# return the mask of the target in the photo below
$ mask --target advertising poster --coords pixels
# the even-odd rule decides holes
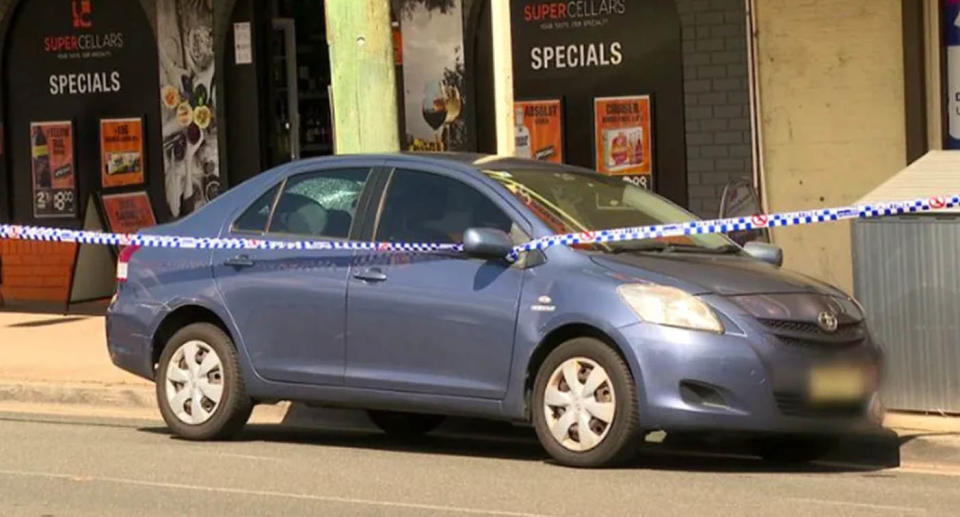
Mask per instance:
[[[516,147],[516,156],[521,157],[557,163],[563,163],[563,153],[562,102],[558,99],[551,100],[523,101],[515,101]]]
[[[647,180],[643,186],[649,188],[651,184],[652,166],[651,104],[649,96],[600,97],[594,100],[595,154],[595,168],[603,174],[641,176]]]
[[[157,225],[151,206],[148,194],[142,191],[128,193],[116,194],[106,194],[101,197],[105,217],[111,232],[118,233],[134,233],[143,228]]]
[[[403,147],[408,150],[435,151],[460,151],[469,150],[466,122],[463,115],[466,100],[464,96],[464,67],[462,10],[460,1],[428,2],[413,0],[401,0],[401,52],[403,67],[404,109],[405,131]]]
[[[945,53],[947,83],[947,121],[948,137],[945,143],[947,149],[960,149],[960,0],[943,0],[943,33]]]
[[[76,206],[76,186],[73,135],[73,125],[71,121],[31,123],[30,130],[32,177],[33,181],[33,208],[35,218],[75,217],[77,213]]]
[[[174,218],[185,215],[204,205],[218,195],[220,189],[217,121],[215,117],[216,110],[213,2],[192,0],[157,0],[157,35],[159,55],[163,156],[166,201]]]
[[[101,179],[104,188],[143,184],[144,180],[144,149],[142,119],[138,118],[125,118],[121,119],[100,119],[101,170]]]

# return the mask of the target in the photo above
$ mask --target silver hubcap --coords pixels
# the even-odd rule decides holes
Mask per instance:
[[[561,445],[572,451],[588,451],[601,443],[611,428],[615,413],[616,406],[615,395],[611,381],[606,371],[593,360],[583,357],[576,357],[563,362],[551,375],[545,389],[543,411],[551,434]]]
[[[212,417],[219,406],[223,392],[223,374],[221,360],[213,349],[207,344],[198,340],[192,340],[181,345],[172,356],[167,366],[165,391],[169,407],[180,421],[192,425],[202,424]]]

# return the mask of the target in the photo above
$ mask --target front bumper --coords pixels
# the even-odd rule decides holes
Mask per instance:
[[[721,335],[640,323],[619,329],[635,356],[640,370],[637,381],[641,402],[641,420],[643,427],[679,431],[719,431],[773,433],[836,433],[875,429],[880,424],[872,410],[879,387],[881,359],[876,347],[868,340],[864,344],[842,350],[818,351],[790,347],[765,334],[739,328]],[[838,367],[862,372],[864,383],[860,396],[829,403],[809,401],[811,372]]]

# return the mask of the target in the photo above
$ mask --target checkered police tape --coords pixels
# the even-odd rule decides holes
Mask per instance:
[[[0,239],[13,239],[103,245],[130,246],[191,249],[250,249],[273,250],[359,250],[383,252],[434,252],[449,251],[458,252],[462,250],[462,244],[366,242],[350,241],[295,241],[239,238],[210,238],[179,236],[136,234],[124,234],[42,227],[0,224]]]
[[[574,245],[717,233],[723,233],[776,227],[795,226],[859,218],[869,218],[941,210],[960,206],[960,193],[948,196],[936,196],[931,198],[875,203],[852,206],[805,211],[788,212],[776,214],[758,214],[750,216],[638,227],[590,231],[549,236],[531,241],[515,248],[508,258],[515,259],[522,252],[562,245],[569,246]]]
[[[514,261],[521,253],[560,245],[569,246],[574,245],[729,232],[778,227],[795,226],[858,218],[867,218],[925,212],[960,207],[960,194],[928,198],[774,214],[758,214],[752,216],[647,226],[590,231],[549,236],[531,241],[514,248],[507,258]],[[138,234],[125,234],[43,227],[0,224],[0,239],[10,239],[104,245],[194,249],[326,250],[354,250],[384,253],[393,252],[462,252],[462,244],[365,242],[353,241],[298,241],[234,238],[210,238]]]

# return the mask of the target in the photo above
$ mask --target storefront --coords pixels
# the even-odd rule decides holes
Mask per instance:
[[[320,0],[144,0],[107,3],[101,0],[21,0],[0,13],[2,50],[2,124],[0,221],[124,232],[184,216],[226,189],[266,169],[291,160],[334,153],[334,110],[378,99],[333,99],[325,4]],[[746,9],[743,0],[700,2],[692,0],[515,0],[511,1],[517,153],[531,158],[571,163],[615,175],[655,191],[705,216],[716,216],[724,184],[735,179],[752,178],[754,170]],[[496,144],[490,3],[482,0],[392,0],[400,149],[495,152]],[[0,243],[0,294],[6,304],[62,308],[108,297],[112,293],[114,252],[102,247],[8,241]]]

